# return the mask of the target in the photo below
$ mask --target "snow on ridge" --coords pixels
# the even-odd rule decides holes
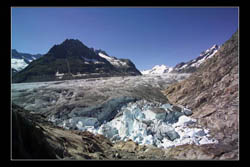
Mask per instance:
[[[181,67],[180,68],[176,68],[176,70],[185,69],[183,68],[190,67],[196,67],[196,68],[198,67],[204,62],[208,59],[214,56],[217,52],[220,47],[221,46],[219,46],[215,44],[213,46],[205,51],[201,52],[199,56],[191,61],[191,63],[189,63],[189,62],[185,64]]]
[[[15,69],[15,70],[19,71],[23,69],[27,66],[29,65],[23,60],[25,59],[18,59],[12,58],[11,61],[11,68]]]
[[[89,64],[89,62],[93,62],[95,64],[103,64],[103,62],[101,62],[96,59],[92,59],[86,58],[82,56],[81,57],[83,60],[84,58],[85,64]]]
[[[201,64],[206,60],[214,56],[217,52],[219,48],[219,46],[215,44],[216,45],[214,45],[209,49],[208,49],[204,52],[200,54],[200,57],[204,57],[202,59],[198,60],[198,61],[191,64],[192,67],[199,67],[200,65]]]
[[[99,51],[98,55],[103,58],[110,62],[111,64],[117,67],[122,66],[128,66],[127,63],[114,58],[108,56],[100,52]]]

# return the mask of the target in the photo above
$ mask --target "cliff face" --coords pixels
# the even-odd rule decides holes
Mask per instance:
[[[167,88],[164,92],[170,102],[186,106],[191,109],[192,109],[193,113],[192,117],[197,118],[202,125],[209,128],[214,137],[218,139],[222,143],[232,147],[233,154],[237,157],[239,124],[239,80],[238,47],[238,30],[229,40],[225,42],[214,56],[199,67],[195,73],[185,80],[176,84],[174,84]]]

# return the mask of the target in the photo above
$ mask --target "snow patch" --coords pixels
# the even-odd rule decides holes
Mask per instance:
[[[128,64],[127,63],[114,58],[108,56],[100,52],[99,51],[98,55],[103,58],[110,62],[111,64],[118,67],[123,66],[128,66]]]
[[[11,68],[15,69],[15,70],[19,71],[23,69],[29,65],[23,60],[25,59],[18,59],[12,58],[11,61]]]
[[[62,79],[62,78],[64,75],[64,73],[60,73],[57,71],[55,75],[57,78]]]
[[[81,56],[83,60],[84,58],[85,64],[89,64],[89,62],[91,62],[95,64],[103,64],[105,63],[101,62],[96,59],[92,59],[86,58],[82,56]]]

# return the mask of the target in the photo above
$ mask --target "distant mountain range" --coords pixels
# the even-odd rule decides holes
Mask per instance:
[[[138,75],[160,75],[166,73],[190,73],[195,72],[200,65],[208,59],[214,56],[217,51],[218,51],[219,47],[218,45],[214,45],[210,48],[202,52],[198,57],[187,62],[182,62],[178,64],[174,67],[169,67],[165,65],[155,65],[152,69],[140,71],[136,69],[135,65],[128,59],[119,59],[115,57],[110,56],[104,51],[100,49],[96,50],[93,48],[89,48],[82,43],[81,41],[73,39],[67,39],[59,45],[55,45],[50,49],[48,53],[43,56],[42,54],[38,54],[34,55],[26,53],[21,53],[13,49],[12,52],[11,66],[12,68],[12,82],[26,82],[49,81],[67,79],[73,79],[95,77],[115,76]]]
[[[41,54],[34,54],[36,55],[25,53],[21,53],[14,49],[12,49],[11,52],[11,64],[12,72],[15,73],[20,71],[26,67],[34,60],[35,60],[41,57],[43,55]]]
[[[219,48],[219,46],[217,45],[213,45],[213,46],[205,51],[201,52],[200,56],[185,63],[186,62],[182,62],[178,64],[174,67],[168,67],[165,65],[157,65],[152,68],[153,69],[145,70],[141,71],[141,72],[143,75],[154,74],[174,73],[191,73],[197,70],[198,67],[204,62],[208,59],[214,56],[217,52]]]
[[[151,74],[160,74],[169,73],[174,69],[170,67],[168,67],[165,65],[158,65],[154,66],[152,69],[148,70],[144,70],[140,72],[144,75]]]
[[[81,41],[73,39],[66,39],[64,42],[58,45],[54,45],[47,53],[38,59],[34,59],[28,64],[28,61],[26,61],[27,65],[25,64],[21,67],[25,67],[24,69],[14,75],[11,82],[29,82],[50,81],[66,79],[88,78],[93,77],[118,76],[135,75],[141,75],[140,71],[136,69],[135,65],[128,59],[117,59],[119,58],[109,56],[105,51],[89,48],[82,43]]]

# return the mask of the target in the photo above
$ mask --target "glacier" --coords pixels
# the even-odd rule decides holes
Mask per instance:
[[[56,120],[53,116],[48,120],[54,122],[58,122],[57,125],[64,128],[69,129],[74,129],[84,131],[89,131],[95,134],[101,134],[108,138],[113,142],[120,140],[126,141],[130,139],[139,144],[144,145],[153,145],[160,148],[168,148],[186,144],[194,144],[198,145],[215,143],[219,142],[216,140],[211,138],[209,134],[209,130],[195,126],[198,122],[194,119],[189,117],[192,113],[192,111],[184,107],[180,108],[180,107],[177,108],[169,103],[165,104],[149,102],[145,100],[139,100],[134,102],[130,102],[122,106],[117,112],[115,118],[109,121],[105,121],[101,124],[96,118],[88,117],[72,117],[69,119],[61,121]]]
[[[192,111],[184,106],[178,106],[170,104],[160,92],[173,83],[185,79],[190,74],[168,74],[170,73],[159,76],[151,75],[103,78],[93,79],[86,79],[62,81],[28,83],[12,84],[12,101],[28,110],[46,115],[46,117],[56,125],[67,129],[71,129],[83,131],[89,131],[95,134],[101,134],[107,137],[114,142],[121,140],[125,141],[130,139],[139,144],[146,145],[153,145],[157,147],[166,148],[186,144],[196,144],[198,145],[218,142],[210,137],[209,130],[200,127],[195,119],[191,118]]]

